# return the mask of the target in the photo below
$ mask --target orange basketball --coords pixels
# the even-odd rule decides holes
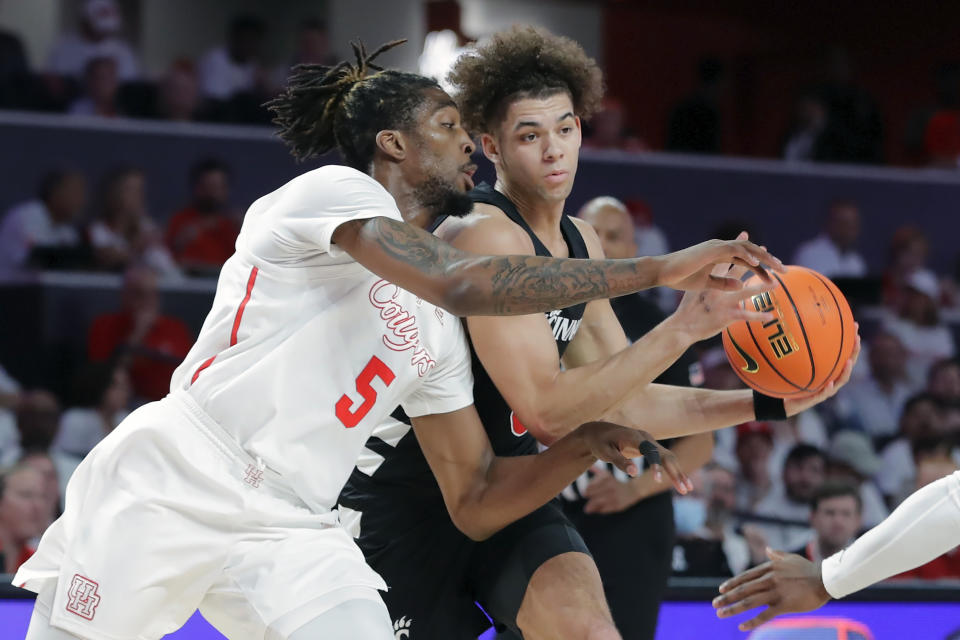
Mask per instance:
[[[789,266],[787,273],[769,272],[778,283],[773,289],[751,298],[749,302],[758,311],[772,310],[777,316],[766,323],[757,321],[733,323],[723,331],[722,338],[727,358],[737,375],[749,386],[766,395],[782,398],[810,394],[839,376],[846,362],[852,354],[856,333],[853,316],[845,297],[829,279],[812,270],[798,266]],[[749,286],[760,282],[755,274],[744,283]]]

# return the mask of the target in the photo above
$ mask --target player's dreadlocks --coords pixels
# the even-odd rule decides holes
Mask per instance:
[[[516,26],[494,36],[490,42],[461,57],[450,72],[447,80],[453,85],[463,121],[470,131],[490,133],[503,118],[510,103],[521,98],[543,98],[565,90],[571,96],[575,114],[588,119],[599,107],[603,94],[602,74],[595,60],[589,57],[578,43],[568,38],[557,36],[539,28]]]
[[[417,75],[383,68],[372,63],[379,55],[406,41],[396,40],[383,45],[368,55],[362,42],[351,43],[356,63],[344,61],[332,67],[315,64],[296,65],[284,93],[264,105],[276,115],[273,122],[279,126],[279,135],[286,143],[295,157],[302,160],[337,148],[346,164],[361,171],[368,172],[374,156],[376,133],[386,129],[410,130],[414,122],[414,113],[424,100],[423,89],[440,87],[434,80]]]

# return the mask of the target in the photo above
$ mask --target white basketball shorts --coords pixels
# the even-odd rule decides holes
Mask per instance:
[[[311,513],[280,480],[243,451],[185,395],[177,394],[137,409],[87,456],[68,483],[64,513],[44,534],[36,554],[17,572],[13,583],[36,592],[56,585],[50,608],[52,625],[91,640],[155,640],[181,627],[196,608],[228,638],[263,638],[290,633],[276,625],[301,625],[339,603],[386,588],[382,579],[369,567],[351,537],[336,524],[336,513]]]

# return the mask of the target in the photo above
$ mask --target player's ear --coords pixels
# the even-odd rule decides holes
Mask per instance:
[[[480,137],[480,143],[484,154],[486,158],[496,165],[499,161],[499,146],[496,140],[489,133],[483,133]]]
[[[408,142],[400,131],[396,130],[382,130],[376,134],[375,142],[379,150],[395,161],[401,161],[405,159],[407,154],[407,146]]]

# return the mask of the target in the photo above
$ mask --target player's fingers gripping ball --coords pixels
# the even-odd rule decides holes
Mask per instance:
[[[741,321],[729,325],[722,334],[723,345],[728,359],[735,372],[747,385],[766,395],[781,398],[810,395],[841,375],[844,365],[851,356],[854,348],[856,332],[853,316],[845,297],[831,281],[815,271],[800,266],[788,266],[786,273],[770,272],[777,284],[773,289],[754,296],[747,301],[757,311],[774,311],[775,319],[767,321]],[[745,282],[746,286],[760,283],[758,276],[753,276]]]

